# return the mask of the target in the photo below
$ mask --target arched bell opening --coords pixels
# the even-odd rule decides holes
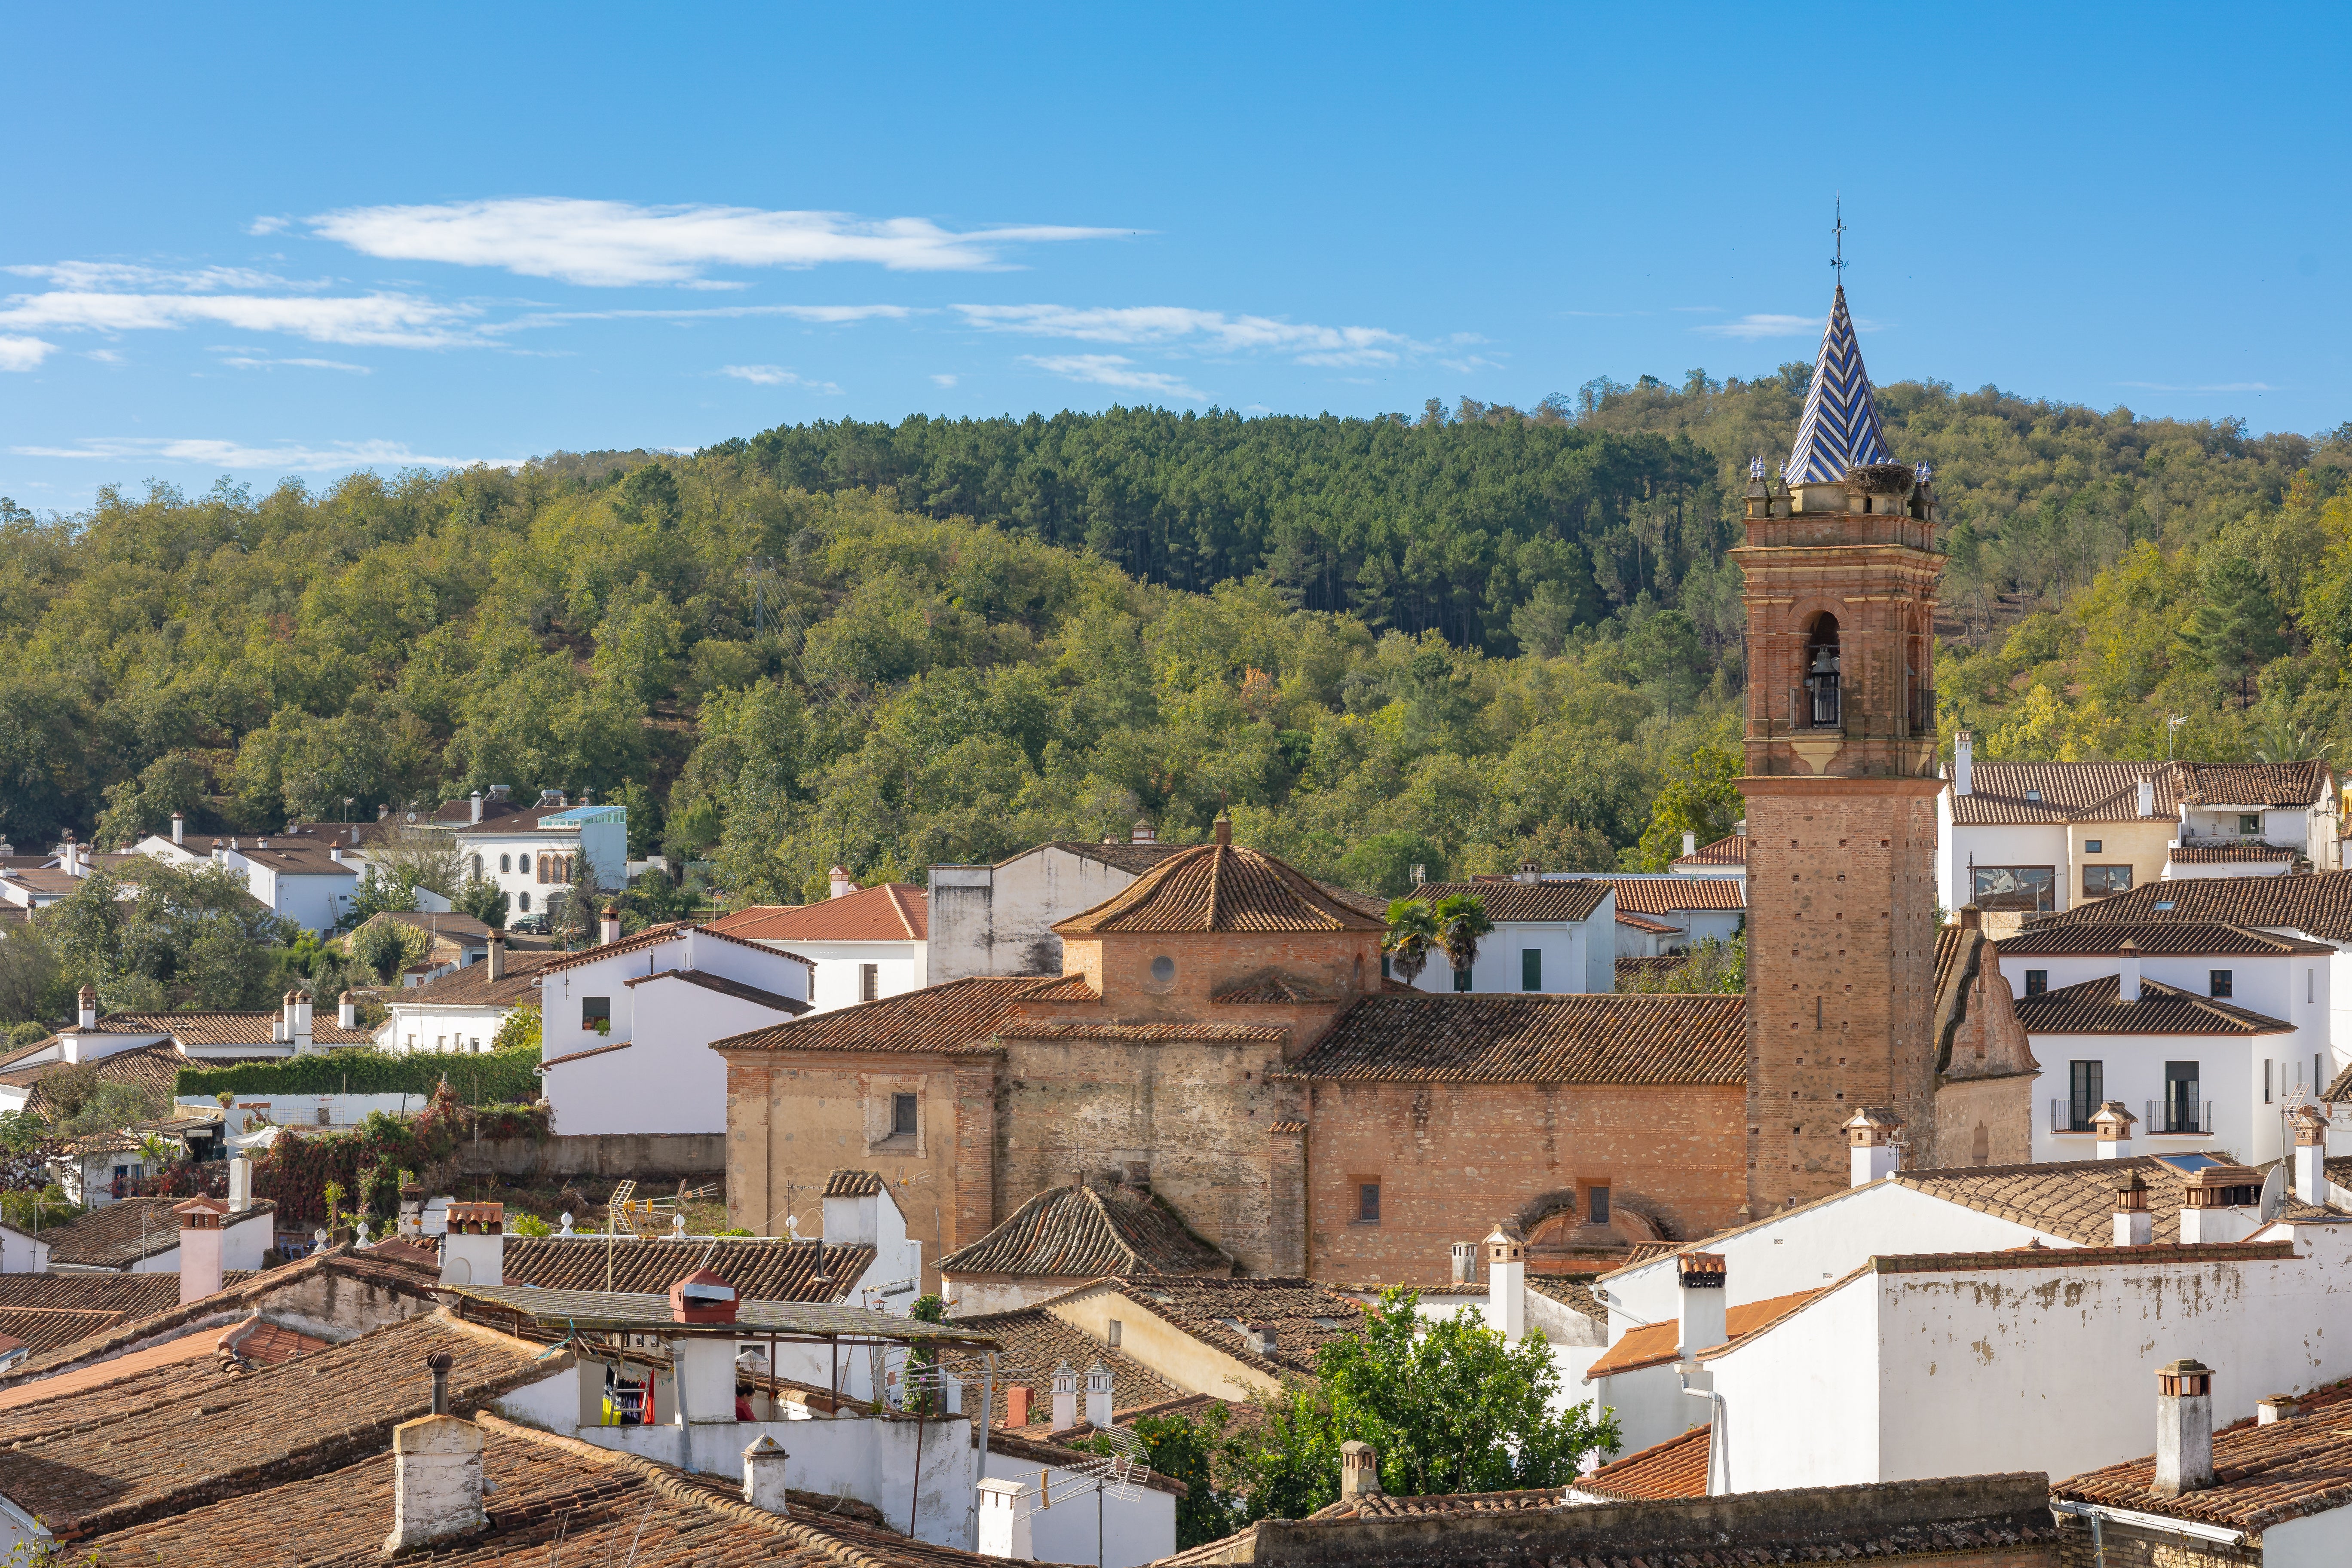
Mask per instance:
[[[1811,728],[1837,729],[1842,726],[1841,686],[1842,661],[1838,622],[1834,616],[1825,612],[1815,616],[1807,628],[1804,682]]]

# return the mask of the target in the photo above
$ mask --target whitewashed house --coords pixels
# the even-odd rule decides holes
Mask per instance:
[[[375,1044],[396,1054],[488,1052],[509,1016],[518,1008],[537,1005],[540,971],[566,954],[538,952],[510,952],[503,932],[491,932],[484,939],[484,962],[450,969],[416,985],[403,987],[385,994],[387,1019],[375,1035]]]
[[[241,875],[253,896],[275,914],[314,934],[331,931],[349,914],[365,868],[362,840],[369,830],[356,825],[289,823],[283,833],[244,836],[187,834],[182,815],[173,813],[169,835],[151,834],[134,847],[137,853],[188,868],[208,863],[222,865]]]
[[[973,975],[1056,974],[1062,973],[1062,942],[1051,928],[1063,920],[1109,900],[1161,860],[1186,847],[1159,842],[1152,824],[1139,820],[1127,840],[1048,842],[992,866],[940,864],[929,868],[927,895],[927,983],[936,984]]]
[[[514,804],[505,785],[496,785],[443,804],[424,825],[451,832],[462,848],[469,875],[507,891],[513,917],[545,916],[551,896],[564,893],[583,860],[593,868],[598,887],[615,890],[626,885],[627,833],[625,806],[596,805],[585,797],[574,805],[563,791],[547,790],[528,808]]]
[[[806,958],[711,929],[681,922],[654,927],[620,940],[616,918],[604,921],[604,942],[583,952],[554,956],[533,972],[541,1008],[541,1074],[558,1132],[723,1132],[727,1127],[725,1064],[708,1046],[716,1039],[779,1023],[807,1011],[814,967]]]
[[[2279,1158],[2285,1145],[2284,1117],[2293,1105],[2313,1098],[2336,1076],[2340,1063],[2331,1045],[2335,945],[2238,925],[2148,921],[2094,921],[2039,924],[1999,943],[2000,964],[2043,1077],[2032,1136],[2036,1161],[2087,1158],[2095,1140],[2090,1121],[2103,1101],[2118,1100],[2138,1120],[2137,1134],[2148,1149],[2221,1147],[2252,1163]]]
[[[2280,875],[2295,869],[2327,871],[2342,868],[2332,769],[2318,760],[2281,764],[2221,764],[2183,762],[2110,763],[2004,763],[1974,759],[1972,736],[1959,732],[1947,785],[1937,796],[1937,899],[1949,910],[1973,902],[1988,913],[2014,915],[2061,912],[2163,879]]]
[[[823,902],[794,906],[751,906],[710,921],[705,929],[794,956],[814,966],[814,984],[803,995],[820,1012],[900,994],[933,984],[928,963],[928,900],[924,889],[895,882],[860,889],[839,867],[833,868],[832,896]]]
[[[1433,904],[1451,895],[1477,897],[1496,930],[1480,942],[1476,958],[1467,973],[1454,970],[1442,951],[1433,951],[1428,963],[1412,981],[1416,989],[1431,992],[1606,993],[1615,990],[1618,947],[1615,884],[1604,879],[1546,882],[1530,871],[1509,880],[1483,879],[1474,882],[1421,884],[1410,896]],[[1383,974],[1393,967],[1384,954]]]

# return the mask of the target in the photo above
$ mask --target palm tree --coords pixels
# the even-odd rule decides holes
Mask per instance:
[[[1440,932],[1434,910],[1429,901],[1405,897],[1391,901],[1387,910],[1388,931],[1381,945],[1389,955],[1391,972],[1410,987],[1428,963],[1432,952],[1440,945]]]
[[[1475,964],[1480,939],[1494,932],[1494,925],[1484,908],[1483,900],[1475,895],[1454,893],[1438,901],[1433,912],[1438,931],[1438,945],[1444,950],[1457,976],[1457,989],[1465,988],[1463,982]]]

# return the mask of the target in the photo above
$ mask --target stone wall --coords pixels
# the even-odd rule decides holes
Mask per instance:
[[[1532,1206],[1567,1194],[1582,1217],[1593,1185],[1608,1187],[1613,1208],[1654,1217],[1674,1238],[1694,1239],[1731,1224],[1746,1193],[1741,1085],[1673,1086],[1359,1083],[1342,1081],[1314,1085],[1309,1141],[1309,1275],[1330,1280],[1442,1284],[1449,1279],[1451,1243],[1479,1240],[1500,1220],[1529,1221]],[[1368,1179],[1381,1184],[1380,1223],[1358,1220],[1359,1185]]]
[[[606,1133],[543,1138],[475,1139],[460,1143],[454,1160],[458,1173],[472,1175],[509,1175],[527,1178],[586,1176],[618,1179],[709,1174],[726,1168],[726,1137],[717,1133],[675,1134]]]

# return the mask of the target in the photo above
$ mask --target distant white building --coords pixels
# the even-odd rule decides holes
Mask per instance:
[[[706,929],[798,956],[813,964],[814,976],[807,997],[818,1012],[899,994],[935,983],[929,967],[928,899],[924,889],[894,882],[861,889],[837,867],[833,873],[832,897],[824,902],[793,906],[751,906],[709,922]]]
[[[929,984],[976,975],[1059,974],[1063,947],[1053,925],[1116,896],[1165,858],[1185,846],[1160,843],[1149,821],[1138,821],[1127,840],[1048,842],[992,865],[933,865],[928,872]]]
[[[512,803],[505,785],[494,785],[463,798],[444,802],[425,825],[452,832],[463,849],[469,876],[495,885],[509,895],[510,910],[517,918],[545,915],[551,895],[562,893],[572,883],[583,858],[593,870],[598,887],[615,890],[626,885],[627,833],[625,806],[572,804],[562,791],[547,790],[528,808]]]
[[[1528,873],[1511,880],[1483,879],[1465,883],[1424,883],[1414,888],[1411,897],[1432,904],[1454,894],[1477,897],[1496,930],[1479,942],[1477,956],[1467,973],[1455,971],[1442,951],[1435,951],[1412,983],[1416,989],[1430,992],[1608,993],[1616,989],[1616,902],[1614,884],[1604,879],[1546,882]],[[1383,974],[1392,967],[1384,954]]]
[[[365,866],[363,844],[374,830],[367,825],[289,824],[283,833],[245,836],[188,834],[180,814],[174,813],[169,834],[150,834],[134,847],[137,853],[190,869],[208,863],[221,865],[241,875],[253,897],[277,915],[314,934],[331,931],[350,913]]]
[[[489,1050],[501,1028],[515,1008],[537,1005],[539,971],[566,954],[537,952],[512,952],[504,940],[485,940],[485,961],[452,969],[419,984],[386,994],[387,1020],[375,1036],[377,1045],[394,1053],[477,1053]]]

